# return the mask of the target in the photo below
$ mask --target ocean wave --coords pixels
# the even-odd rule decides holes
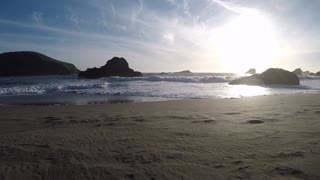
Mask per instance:
[[[302,80],[320,80],[320,76],[299,76],[299,79]]]
[[[79,79],[76,77],[66,77],[64,80],[62,77],[36,78],[18,78],[14,81],[19,83],[17,84],[6,84],[6,86],[0,86],[0,96],[38,95],[74,94],[95,95],[99,95],[106,96],[110,95],[115,96],[132,96],[155,97],[184,98],[209,98],[219,96],[227,96],[235,91],[233,86],[228,85],[227,83],[238,76],[226,75],[190,75],[186,76],[168,75],[152,75],[141,77],[125,78],[127,77],[112,77],[96,79]],[[266,94],[282,92],[306,92],[312,90],[320,90],[320,80],[316,81],[307,79],[305,80],[301,80],[301,86],[262,86]],[[21,82],[30,82],[30,85],[25,83],[20,83]],[[11,82],[6,80],[1,82]]]
[[[101,82],[103,83],[85,84],[81,84],[77,83],[71,84],[73,83],[68,83],[60,85],[59,83],[47,84],[41,84],[34,86],[18,86],[12,87],[0,88],[0,95],[31,95],[57,93],[71,93],[92,92],[96,91],[100,89],[103,90],[107,88],[109,83],[105,82]]]
[[[0,88],[0,95],[33,95],[44,94],[46,92],[45,89],[44,89],[40,87],[36,87],[33,86],[29,87],[21,87],[5,88]]]
[[[123,77],[109,77],[104,79],[108,82],[119,82],[138,81],[159,82],[163,81],[166,82],[173,82],[192,83],[220,83],[229,82],[231,79],[231,77],[213,76],[150,76],[146,77],[129,77],[131,78]]]
[[[105,82],[104,83],[90,84],[77,84],[65,85],[61,85],[57,87],[57,89],[62,90],[70,90],[70,89],[74,90],[91,89],[102,89],[108,87],[108,84],[110,83]]]

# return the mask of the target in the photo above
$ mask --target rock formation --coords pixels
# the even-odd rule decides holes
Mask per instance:
[[[296,69],[292,72],[299,76],[308,76],[313,75],[315,74],[309,71],[302,71],[302,69],[300,68],[298,68]]]
[[[135,71],[130,68],[127,62],[124,58],[115,57],[110,60],[107,61],[106,65],[102,66],[99,68],[93,67],[95,68],[89,68],[85,71],[81,71],[79,74],[79,78],[83,78],[94,79],[104,77],[118,76],[121,77],[138,77],[142,76],[142,73],[140,72]]]
[[[184,70],[182,71],[176,72],[174,73],[179,73],[188,74],[193,73],[189,70]]]
[[[256,74],[256,69],[254,68],[250,69],[244,74]]]
[[[244,77],[236,80],[231,81],[229,84],[234,85],[240,84],[251,85],[299,85],[300,83],[299,79],[297,75],[291,72],[281,69],[270,68],[261,74],[256,74],[248,77]]]
[[[80,71],[72,64],[60,61],[54,59],[44,55],[36,52],[26,51],[21,51],[19,52],[9,52],[0,54],[0,76],[28,76],[51,75],[65,75],[76,74]]]
[[[293,73],[294,73],[299,76],[302,76],[303,72],[301,68],[298,68],[294,70]]]

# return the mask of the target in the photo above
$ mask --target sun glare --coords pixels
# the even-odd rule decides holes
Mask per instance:
[[[250,68],[255,68],[259,71],[266,69],[270,66],[277,53],[277,40],[271,23],[268,18],[263,16],[257,12],[248,13],[240,15],[222,27],[218,30],[215,44],[218,52],[218,57],[223,61],[225,66],[230,69],[234,72],[243,72]]]
[[[238,86],[230,86],[229,92],[232,97],[250,96],[259,96],[268,94],[268,92],[264,87],[256,86],[240,85],[236,85]]]

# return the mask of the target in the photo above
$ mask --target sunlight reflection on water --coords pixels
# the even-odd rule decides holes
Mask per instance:
[[[264,87],[257,86],[239,85],[235,85],[237,86],[231,86],[229,90],[230,95],[233,96],[256,96],[265,95],[269,94],[268,90]]]

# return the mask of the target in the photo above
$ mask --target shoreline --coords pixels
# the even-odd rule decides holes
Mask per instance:
[[[123,78],[117,77],[103,78],[91,80],[80,80],[70,76],[48,77],[48,76],[33,78],[26,77],[6,79],[1,79],[0,96],[0,104],[6,104],[13,105],[18,104],[36,105],[71,104],[82,105],[96,103],[102,104],[119,102],[123,103],[132,102],[158,101],[174,99],[213,99],[236,98],[243,96],[252,96],[282,94],[288,94],[300,92],[307,93],[320,93],[319,79],[309,80],[308,79],[302,80],[300,86],[268,85],[254,86],[238,85],[236,86],[227,84],[235,77],[230,77],[225,74],[217,73],[211,73],[207,74],[203,73],[197,74],[190,75],[172,76],[164,76],[157,74],[149,74],[145,77],[141,78]]]
[[[134,105],[145,104],[150,104],[167,103],[174,102],[172,103],[178,102],[176,103],[189,102],[193,103],[202,102],[214,102],[216,103],[220,101],[239,100],[244,100],[264,98],[268,99],[268,97],[273,98],[271,99],[276,98],[278,97],[287,99],[294,98],[312,97],[316,97],[320,94],[316,93],[311,93],[297,92],[299,93],[285,94],[277,94],[263,95],[247,96],[235,97],[217,98],[213,99],[209,98],[173,98],[151,97],[129,96],[113,96],[116,97],[120,97],[119,99],[133,98],[137,98],[137,99],[141,98],[145,100],[137,101],[123,101],[119,100],[111,101],[110,102],[106,101],[97,102],[93,101],[88,104],[52,104],[54,103],[48,104],[30,104],[24,105],[18,104],[14,105],[6,104],[1,104],[0,107],[14,107],[12,108],[19,107],[46,107],[65,107],[63,106],[72,107],[81,107],[86,108],[86,107],[90,108],[92,106],[102,107],[105,106],[122,105],[124,106],[134,104]],[[32,98],[37,97],[39,96],[32,96]],[[22,97],[20,96],[15,96],[15,98],[18,97]],[[149,99],[149,102],[148,100],[144,99]],[[25,95],[28,96],[30,95]],[[111,96],[106,96],[109,97]]]
[[[215,100],[234,99],[238,99],[252,97],[270,96],[303,95],[313,95],[320,94],[320,92],[316,91],[314,92],[297,92],[289,94],[270,94],[246,96],[232,97],[227,97],[205,98],[176,98],[154,97],[132,96],[114,96],[92,95],[74,95],[70,94],[54,95],[32,95],[10,96],[0,96],[0,107],[17,106],[78,106],[97,105],[120,104],[136,103],[155,102],[172,101],[195,100]]]
[[[74,106],[16,106],[0,107],[0,169],[1,179],[17,179],[21,177],[28,179],[147,179],[312,179],[319,179],[320,175],[318,168],[320,164],[320,136],[319,131],[320,99],[318,95],[302,95],[287,95],[246,97],[238,99],[197,99],[155,102]]]
[[[77,106],[94,105],[119,104],[117,103],[123,104],[132,103],[155,102],[177,100],[178,98],[151,97],[131,96],[114,96],[92,95],[76,95],[64,94],[62,95],[33,95],[11,96],[0,96],[0,106]]]

